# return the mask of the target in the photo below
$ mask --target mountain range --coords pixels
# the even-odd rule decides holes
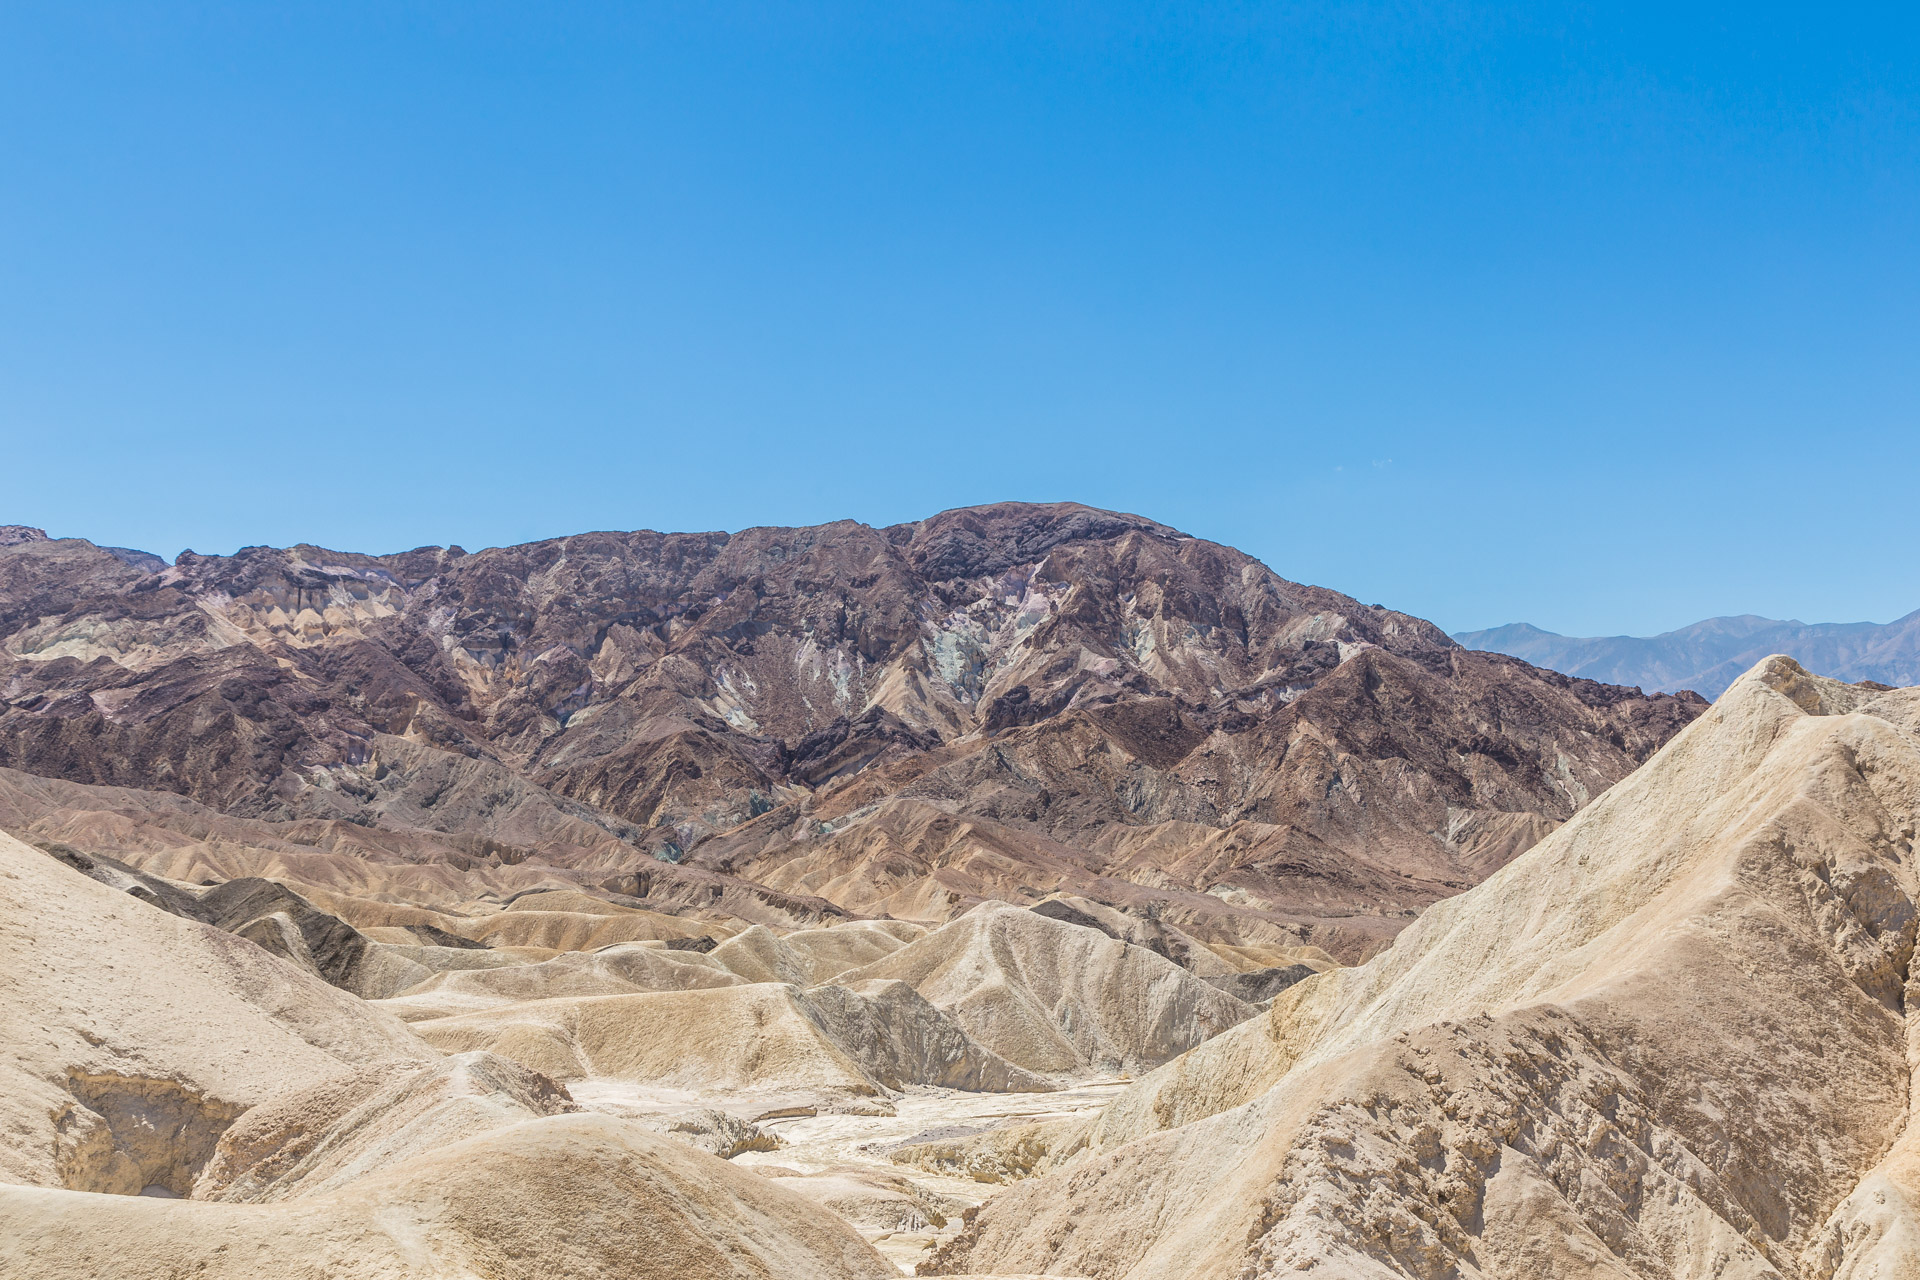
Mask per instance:
[[[1554,670],[1611,683],[1664,691],[1692,690],[1710,699],[1718,697],[1734,679],[1764,657],[1777,653],[1790,655],[1811,670],[1851,682],[1868,680],[1894,687],[1920,683],[1920,610],[1889,623],[1806,623],[1747,615],[1712,618],[1652,637],[1566,637],[1523,623],[1452,634],[1454,640],[1471,649],[1505,653]]]

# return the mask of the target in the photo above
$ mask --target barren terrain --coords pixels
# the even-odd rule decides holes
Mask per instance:
[[[0,1217],[0,1276],[882,1277],[901,1273],[1187,1280],[1275,1275],[1879,1278],[1920,1275],[1920,1176],[1909,1119],[1920,1043],[1911,1023],[1920,775],[1917,691],[1840,683],[1769,657],[1712,705],[1597,685],[1459,649],[1423,622],[1279,579],[1249,559],[1131,516],[1005,506],[879,531],[850,525],[712,536],[600,535],[496,552],[357,557],[304,548],[157,564],[83,543],[18,538],[0,550],[9,697],[0,735]]]

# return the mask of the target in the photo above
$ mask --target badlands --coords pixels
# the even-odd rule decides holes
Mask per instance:
[[[849,524],[724,535],[596,534],[470,554],[448,547],[375,557],[303,547],[176,560],[0,529],[0,1277],[1162,1277],[1920,1277],[1920,1137],[1910,1126],[1920,1034],[1910,1022],[1920,808],[1920,692],[1822,678],[1779,656],[1762,660],[1714,702],[1602,685],[1462,648],[1421,620],[1282,579],[1244,555],[1130,515],[1007,503],[880,530]]]

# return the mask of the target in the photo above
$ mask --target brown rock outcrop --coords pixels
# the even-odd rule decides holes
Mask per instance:
[[[725,534],[596,533],[468,554],[452,547],[373,557],[306,546],[182,558],[161,569],[73,539],[0,547],[0,765],[71,782],[179,792],[232,819],[359,825],[403,834],[386,854],[634,872],[647,862],[665,900],[691,905],[710,890],[744,905],[763,886],[815,902],[750,905],[789,927],[833,910],[946,919],[984,897],[1024,900],[1062,890],[1138,912],[1165,910],[1194,937],[1234,945],[1320,945],[1351,960],[1377,949],[1423,906],[1477,882],[1610,785],[1700,711],[1701,702],[1574,680],[1459,646],[1420,619],[1284,580],[1250,557],[1143,519],[1075,505],[997,504],[879,530],[852,523]]]

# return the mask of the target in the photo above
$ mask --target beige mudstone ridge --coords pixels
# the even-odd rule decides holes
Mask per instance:
[[[230,933],[167,913],[65,867],[49,855],[0,833],[0,1070],[0,1179],[101,1191],[138,1191],[147,1184],[184,1194],[224,1125],[242,1111],[282,1091],[319,1083],[354,1067],[425,1061],[437,1055],[396,1019]]]
[[[1251,1016],[1253,1008],[1152,951],[1107,936],[1096,929],[1070,924],[1006,904],[986,903],[956,921],[871,964],[841,975],[842,983],[884,978],[903,981],[953,1017],[976,1041],[1015,1064],[1038,1072],[1134,1071],[1159,1064]]]
[[[1920,689],[1888,692],[1816,678],[1779,656],[1761,664],[1640,770],[1478,888],[1434,906],[1370,964],[1321,974],[1279,995],[1271,1009],[1141,1079],[1096,1121],[1053,1137],[1086,1152],[995,1197],[923,1273],[1079,1272],[1106,1280],[1318,1275],[1348,1277],[1783,1277],[1792,1280],[1907,1280],[1920,1273],[1920,1132],[1911,1122],[1920,1035],[1914,1024],[1915,836],[1920,809]]]
[[[721,1136],[736,1150],[766,1145],[751,1126],[721,1115],[643,1123],[579,1110],[555,1081],[506,1058],[476,1052],[443,1057],[390,1014],[323,981],[298,961],[211,925],[170,913],[0,834],[0,1276],[53,1280],[298,1277],[410,1280],[481,1276],[537,1280],[683,1280],[689,1276],[877,1280],[898,1274],[847,1223],[766,1179],[696,1148]]]
[[[803,991],[789,984],[761,983],[604,996],[530,999],[495,1009],[416,1021],[412,1025],[429,1043],[453,1053],[484,1050],[503,1055],[559,1080],[601,1078],[720,1094],[777,1091],[812,1092],[824,1098],[878,1097],[913,1084],[996,1092],[1044,1089],[1049,1081],[976,1044],[955,1022],[901,981],[867,980],[851,986],[828,985]]]
[[[426,1149],[446,1145],[515,1123],[577,1111],[565,1091],[550,1080],[506,1059],[480,1053],[451,1056],[404,1072],[369,1067],[252,1108],[220,1135],[217,1148],[192,1189],[193,1198],[241,1203],[262,1203],[339,1188],[365,1174],[396,1165]]]
[[[478,1276],[517,1280],[686,1280],[691,1277],[893,1280],[899,1274],[843,1222],[769,1180],[624,1121],[596,1115],[561,1115],[519,1124],[433,1149],[324,1193],[254,1206],[88,1194],[39,1188],[0,1187],[0,1274],[47,1280],[91,1280],[189,1275],[215,1280],[259,1280],[263,1277],[351,1277],[355,1280],[437,1280]]]

